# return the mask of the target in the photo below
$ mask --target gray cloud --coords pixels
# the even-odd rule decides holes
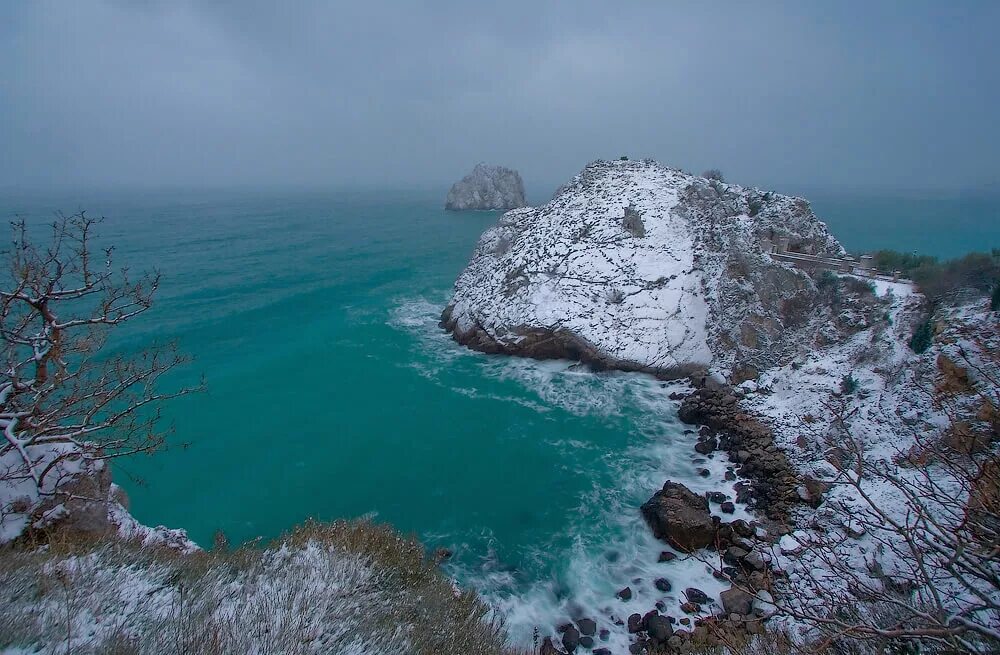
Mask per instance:
[[[991,32],[1000,17],[999,3],[836,3],[638,2],[486,3],[168,2],[39,2],[0,7],[0,186],[125,185],[445,185],[482,159],[520,168],[531,191],[553,187],[592,159],[626,153],[696,170],[718,165],[735,181],[767,185],[871,185],[948,188],[997,183],[1000,128],[994,118],[1000,98],[1000,49]]]

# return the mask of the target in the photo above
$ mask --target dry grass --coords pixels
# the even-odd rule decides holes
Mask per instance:
[[[401,653],[482,655],[510,653],[503,626],[473,592],[458,592],[425,556],[421,545],[384,527],[367,522],[339,522],[331,524],[308,523],[264,548],[248,547],[183,555],[164,549],[145,549],[123,542],[54,535],[41,550],[9,549],[0,553],[0,585],[5,611],[0,614],[0,649],[20,647],[43,653],[192,654],[247,653],[301,655],[316,653]]]

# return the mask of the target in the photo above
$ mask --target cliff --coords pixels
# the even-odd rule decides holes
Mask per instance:
[[[512,210],[482,236],[469,263],[455,284],[453,298],[442,315],[442,324],[460,342],[480,351],[544,358],[576,358],[598,367],[646,371],[668,378],[710,368],[734,379],[754,378],[761,370],[786,362],[813,340],[828,316],[812,279],[804,272],[772,259],[761,242],[787,237],[792,248],[837,256],[844,251],[802,199],[702,178],[647,160],[593,162],[569,182],[545,206]]]

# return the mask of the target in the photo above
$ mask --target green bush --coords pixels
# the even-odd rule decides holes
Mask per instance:
[[[839,285],[839,276],[832,271],[824,269],[815,277],[815,282],[818,289],[826,289],[836,287]]]
[[[1000,280],[994,286],[991,298],[991,310],[995,311],[1000,310]]]
[[[873,253],[873,264],[878,270],[887,271],[900,271],[905,275],[909,276],[913,270],[921,266],[931,265],[931,266],[939,264],[936,257],[925,255],[918,255],[914,253],[906,253],[890,250],[880,250]]]
[[[925,352],[931,345],[933,338],[933,325],[932,321],[929,317],[919,325],[914,332],[909,341],[909,346],[915,353],[919,354]]]
[[[859,382],[850,372],[841,379],[840,388],[842,394],[847,395],[853,394],[859,388]]]
[[[1000,249],[994,249],[990,252],[974,252],[957,259],[940,262],[934,257],[887,250],[876,251],[873,255],[874,266],[881,271],[899,271],[906,277],[912,279],[927,297],[934,299],[963,288],[971,288],[986,293],[991,291],[995,282],[1000,278]]]

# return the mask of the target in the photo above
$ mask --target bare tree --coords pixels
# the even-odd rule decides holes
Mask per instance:
[[[1000,354],[983,347],[975,360],[961,349],[960,389],[948,388],[953,382],[939,379],[932,396],[939,409],[948,417],[948,426],[940,433],[916,430],[892,459],[872,456],[850,428],[851,411],[846,396],[827,405],[833,426],[827,454],[839,473],[827,482],[834,488],[814,523],[792,537],[793,579],[778,602],[778,612],[814,628],[825,646],[839,643],[922,644],[937,652],[1000,653],[1000,460],[991,442],[997,438],[997,409],[1000,405]]]
[[[720,169],[713,168],[703,172],[702,177],[710,180],[714,180],[720,182],[725,182],[723,174]]]
[[[79,495],[67,481],[103,470],[103,460],[154,450],[162,446],[169,431],[158,426],[161,402],[193,391],[191,387],[165,393],[155,387],[163,375],[188,360],[171,344],[154,346],[127,354],[102,352],[111,329],[149,310],[160,280],[157,272],[133,278],[127,268],[113,268],[111,247],[95,253],[92,241],[96,221],[82,213],[60,218],[51,225],[51,238],[44,246],[35,243],[24,221],[12,222],[12,244],[5,253],[8,267],[0,294],[0,333],[3,339],[3,375],[0,379],[0,501],[7,502],[0,517],[14,513],[27,515],[48,503],[74,499]]]

